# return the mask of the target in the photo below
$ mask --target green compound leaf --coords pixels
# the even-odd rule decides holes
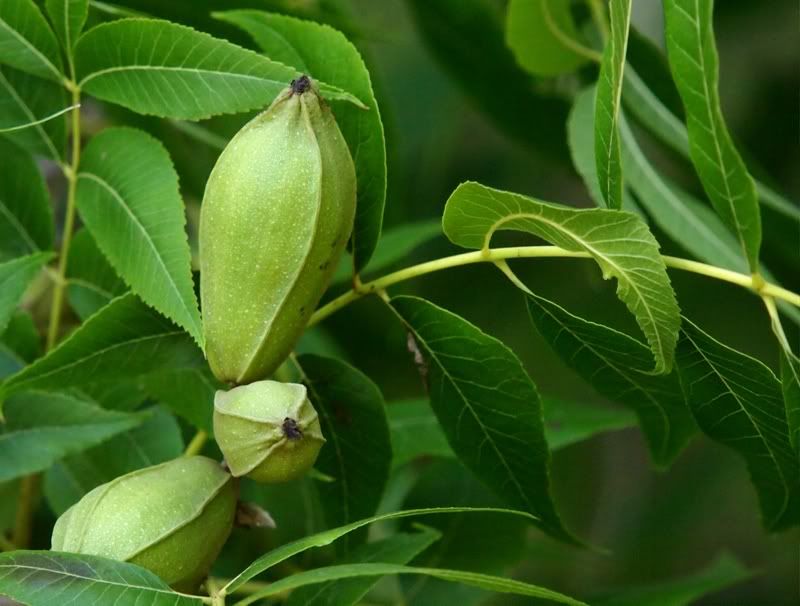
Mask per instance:
[[[191,255],[185,228],[185,215],[176,174],[167,151],[160,142],[144,132],[129,128],[111,128],[103,131],[92,139],[82,155],[77,188],[77,206],[82,218],[98,245],[117,272],[144,301],[188,331],[201,347],[203,342],[200,314],[191,274]]]
[[[33,0],[3,0],[0,4],[0,63],[8,65],[40,77],[61,83],[63,79],[63,70],[58,43],[50,27]]]
[[[145,419],[144,415],[105,410],[87,399],[62,393],[29,392],[10,397],[5,404],[6,431],[0,435],[0,458],[3,462],[0,472],[0,482],[21,476],[45,470],[64,457],[84,450],[138,425]]]
[[[405,565],[440,538],[440,533],[434,529],[423,527],[418,533],[398,533],[384,539],[368,543],[357,548],[347,557],[345,563],[350,564],[377,562]],[[286,606],[351,606],[358,603],[380,579],[373,576],[363,576],[326,583],[312,587],[299,588],[291,592]]]
[[[0,386],[0,400],[9,395],[23,390],[57,388],[87,384],[102,380],[127,379],[169,367],[179,367],[194,364],[199,355],[197,348],[182,330],[149,308],[134,295],[129,293],[116,298],[90,318],[48,354],[7,379]]]
[[[295,70],[256,53],[190,28],[165,21],[148,19],[122,19],[94,27],[81,37],[75,49],[76,70],[82,90],[100,99],[121,105],[139,113],[177,119],[198,120],[224,113],[237,113],[266,107],[298,74]],[[319,84],[325,98],[346,100],[360,104],[353,96],[329,85]]]
[[[790,443],[789,432],[780,384],[772,371],[759,361],[724,345],[684,318],[681,339],[678,346],[678,368],[689,406],[701,430],[711,438],[731,448],[745,460],[759,498],[765,527],[774,531],[800,524],[800,462]]]
[[[670,66],[685,108],[691,158],[706,192],[716,211],[737,236],[744,251],[752,272],[757,273],[759,269],[759,252],[761,241],[761,223],[755,184],[733,143],[722,116],[718,88],[718,57],[712,28],[713,0],[665,0],[666,39]]]
[[[47,261],[54,256],[50,253],[36,253],[27,256],[0,263],[0,335],[4,332],[17,306],[25,291]]]
[[[71,53],[87,20],[89,0],[46,0],[46,9],[57,35],[67,52]]]
[[[517,194],[493,189],[469,181],[458,186],[447,202],[443,218],[443,228],[448,238],[457,245],[473,249],[488,248],[494,233],[499,230],[518,230],[538,236],[568,251],[587,253],[598,263],[605,279],[617,278],[617,296],[630,310],[646,337],[655,358],[655,373],[670,373],[680,324],[680,312],[656,240],[639,217],[628,212],[608,209],[575,209],[551,204]]]
[[[0,130],[7,130],[1,135],[33,154],[45,157],[56,162],[61,162],[66,142],[66,133],[64,117],[42,121],[64,109],[68,104],[66,91],[60,85],[8,67],[1,67],[0,72]],[[30,124],[29,128],[18,128]]]
[[[80,229],[73,235],[70,245],[66,274],[67,280],[67,297],[72,308],[82,320],[86,320],[116,297],[127,292],[127,286],[114,270],[98,247],[91,234],[87,229]]]
[[[283,62],[350,93],[367,104],[367,111],[350,103],[334,103],[334,113],[350,150],[355,165],[358,185],[356,214],[350,247],[353,258],[353,272],[358,273],[367,265],[375,249],[381,233],[386,193],[386,154],[383,124],[367,68],[357,49],[343,34],[329,26],[286,16],[253,10],[240,10],[214,14],[217,18],[234,24],[248,32],[260,47],[271,59]]]
[[[580,544],[563,526],[550,495],[549,469],[550,454],[544,433],[541,406],[536,388],[515,354],[502,343],[461,318],[422,299],[411,297],[395,297],[390,302],[391,307],[407,327],[424,362],[424,373],[427,381],[433,409],[452,449],[467,467],[510,506],[529,512],[539,518],[537,526],[555,538],[574,544]]]
[[[570,3],[566,0],[511,0],[508,5],[506,14],[505,35],[506,43],[514,54],[519,65],[532,74],[547,77],[573,72],[588,60],[574,49],[578,35],[570,10]]]
[[[308,354],[299,357],[298,361],[304,373],[311,401],[319,415],[323,434],[327,440],[314,467],[334,480],[330,482],[319,482],[317,488],[320,494],[324,516],[329,526],[340,526],[374,514],[380,502],[389,474],[392,455],[388,424],[382,395],[377,386],[362,373],[344,362],[330,358]],[[347,552],[350,546],[350,536],[341,543],[342,551]]]
[[[686,404],[676,371],[668,375],[651,375],[646,372],[651,360],[647,347],[635,339],[608,327],[585,320],[568,312],[556,304],[536,295],[529,295],[527,301],[529,314],[538,331],[567,365],[573,369],[602,395],[635,411],[649,447],[654,464],[665,468],[677,457],[696,431],[696,425]]]
[[[618,209],[622,207],[623,184],[618,127],[618,121],[631,11],[631,0],[610,0],[611,35],[605,49],[596,90],[594,142],[598,181],[604,199],[609,208]]]
[[[34,253],[52,248],[54,235],[53,218],[49,195],[43,178],[34,160],[28,153],[12,144],[0,139],[0,155],[3,159],[4,170],[0,173],[0,259]]]
[[[584,603],[554,591],[527,583],[507,578],[472,572],[432,568],[428,568],[379,563],[363,563],[335,565],[302,572],[285,578],[270,584],[268,588],[257,592],[247,598],[238,602],[236,606],[246,606],[266,597],[299,587],[342,579],[349,579],[366,576],[407,575],[421,575],[452,582],[459,583],[493,592],[526,596],[574,606],[585,605]]]
[[[70,554],[50,551],[14,551],[0,554],[0,595],[16,600],[30,606],[51,606],[55,604],[79,604],[89,606],[104,606],[110,604],[117,606],[201,606],[205,603],[200,598],[174,592],[160,578],[150,571],[135,565],[95,556]]]

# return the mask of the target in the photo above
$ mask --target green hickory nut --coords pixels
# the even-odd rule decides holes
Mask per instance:
[[[212,370],[218,379],[238,386],[269,377],[291,352],[329,283],[353,227],[356,199],[356,174],[349,150],[329,107],[320,98],[305,75],[280,94],[270,107],[243,127],[223,150],[206,184],[199,229],[199,253],[206,353]]]
[[[238,482],[217,462],[205,457],[196,456],[180,458],[158,465],[135,471],[95,488],[69,509],[56,521],[52,537],[52,550],[94,555],[132,563],[149,569],[178,591],[193,592],[206,576],[232,529],[238,495]]]
[[[245,475],[261,483],[279,483],[299,477],[312,467],[324,442],[317,413],[307,396],[307,391],[304,385],[267,380],[236,387],[228,391],[217,391],[215,396],[213,422],[215,439],[232,474],[237,477]]]

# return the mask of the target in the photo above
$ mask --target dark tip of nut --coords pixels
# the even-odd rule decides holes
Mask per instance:
[[[308,91],[311,87],[311,82],[310,78],[306,75],[301,75],[299,78],[292,80],[290,86],[293,94],[302,94]]]
[[[284,433],[287,438],[291,440],[298,440],[303,437],[303,433],[298,425],[296,420],[286,417],[283,422],[282,427]]]

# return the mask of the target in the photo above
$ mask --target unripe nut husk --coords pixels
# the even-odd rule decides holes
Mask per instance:
[[[231,473],[237,477],[245,475],[261,483],[279,483],[299,477],[312,467],[324,442],[317,413],[307,396],[307,391],[304,385],[267,380],[233,388],[229,391],[216,391],[213,422],[215,439],[224,456]]]
[[[152,571],[178,591],[193,592],[205,577],[231,531],[236,509],[238,482],[219,463],[205,457],[196,456],[180,458],[161,464],[132,472],[95,488],[57,519],[52,536],[52,550],[102,556],[139,565]]]
[[[352,230],[356,201],[356,178],[353,162],[346,143],[328,106],[321,100],[307,78],[301,78],[277,97],[269,108],[245,125],[223,150],[207,182],[202,205],[199,233],[202,308],[207,358],[217,379],[237,386],[268,378],[292,351],[329,282]]]

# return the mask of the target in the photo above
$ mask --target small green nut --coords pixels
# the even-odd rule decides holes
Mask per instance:
[[[291,352],[329,283],[352,230],[356,203],[356,175],[350,152],[328,105],[320,99],[308,77],[302,76],[276,98],[271,106],[244,126],[223,150],[206,184],[199,228],[199,257],[201,272],[201,293],[206,352],[211,369],[220,381],[240,386],[269,377]]]
[[[245,475],[261,483],[280,483],[299,477],[312,467],[325,440],[322,434],[317,414],[307,395],[307,391],[304,385],[267,380],[233,388],[229,391],[217,391],[215,396],[213,421],[215,438],[232,474],[237,477]]]
[[[239,484],[219,463],[205,457],[196,456],[181,458],[132,472],[95,488],[57,519],[52,536],[52,550],[95,555],[132,563],[149,569],[178,591],[190,592],[195,590],[206,576],[231,531],[235,515]]]

